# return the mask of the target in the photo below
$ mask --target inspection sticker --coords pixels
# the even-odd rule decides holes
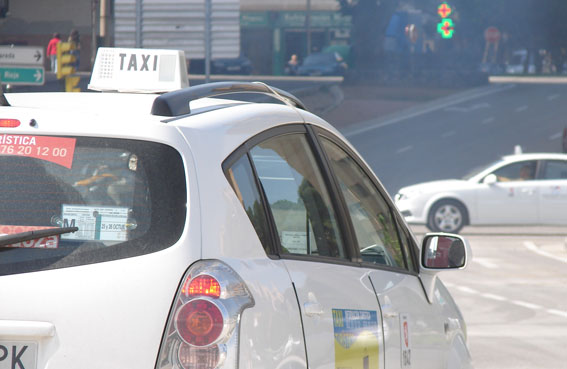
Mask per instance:
[[[127,233],[128,207],[103,207],[75,205],[67,205],[63,204],[62,209],[63,227],[78,227],[79,231],[72,233],[62,235],[62,239],[90,240],[113,241],[127,241]]]
[[[411,355],[411,334],[409,324],[410,319],[408,314],[400,314],[400,322],[401,344],[401,368],[411,368],[412,364],[411,365],[412,360]]]
[[[341,309],[332,309],[335,345],[335,368],[364,369],[379,368],[378,316],[376,311]]]
[[[20,135],[0,134],[0,155],[8,155],[30,157],[52,162],[67,168],[71,168],[73,159],[76,139],[72,138],[44,136],[34,136]]]
[[[21,248],[33,248],[52,249],[56,249],[58,246],[59,237],[56,235],[53,236],[43,237],[27,241],[20,242],[8,245],[2,247]],[[0,225],[0,236],[9,235],[33,231],[47,229],[53,229],[57,227],[35,226],[27,226],[5,225]]]

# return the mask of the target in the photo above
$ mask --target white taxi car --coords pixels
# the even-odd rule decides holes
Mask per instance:
[[[100,48],[90,86],[104,93],[33,93],[0,95],[0,157],[3,173],[0,179],[0,368],[24,369],[65,368],[207,369],[222,368],[354,368],[471,368],[464,319],[446,288],[436,276],[439,271],[464,269],[470,259],[470,247],[459,235],[426,234],[421,251],[384,188],[356,152],[333,127],[311,113],[292,95],[259,83],[222,82],[188,87],[183,55],[178,51]],[[259,93],[274,97],[274,104],[210,98],[228,93]],[[142,90],[165,93],[146,94],[117,92]]]
[[[466,225],[567,225],[567,154],[553,153],[528,153],[505,156],[500,160],[472,173],[461,180],[447,180],[427,182],[402,188],[395,197],[397,207],[409,223],[424,224],[432,231],[450,232],[457,233]]]

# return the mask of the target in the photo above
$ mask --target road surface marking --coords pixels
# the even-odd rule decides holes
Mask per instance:
[[[528,109],[528,106],[524,105],[525,106],[521,106],[515,109],[515,111],[519,113],[520,112],[522,112]]]
[[[563,135],[563,133],[561,132],[559,132],[555,134],[550,136],[549,139],[551,141],[561,138]]]
[[[444,133],[443,133],[442,137],[445,138],[447,138],[456,134],[456,132],[454,131],[448,131]]]
[[[424,107],[405,112],[395,114],[393,117],[380,121],[371,120],[362,123],[362,127],[351,131],[345,130],[344,135],[349,138],[357,135],[371,131],[403,121],[448,107],[452,106],[488,95],[501,92],[516,87],[516,84],[505,84],[498,87],[491,86],[488,88],[484,88],[477,93],[464,95],[452,100],[441,100],[441,101]]]
[[[558,94],[552,94],[554,95],[550,95],[546,98],[550,101],[557,99],[557,98],[561,96]]]
[[[499,268],[498,267],[498,265],[492,262],[491,259],[482,258],[475,257],[472,261],[477,263],[486,268],[493,269]]]
[[[546,311],[547,313],[563,317],[567,318],[567,311],[563,311],[554,309],[547,309]]]
[[[486,103],[478,103],[480,104],[476,104],[469,107],[455,107],[453,106],[445,108],[444,111],[466,112],[470,112],[476,110],[486,108],[491,108],[490,104]]]
[[[461,286],[457,287],[460,291],[471,294],[478,294],[479,292],[471,288],[464,286]]]
[[[481,296],[486,298],[498,301],[507,301],[507,299],[506,298],[501,296],[488,293],[483,293],[485,294],[481,294]]]
[[[482,124],[488,124],[494,121],[496,119],[493,117],[489,117],[485,119],[482,122]]]
[[[400,154],[408,151],[414,148],[413,147],[413,146],[410,145],[410,146],[403,147],[397,150],[396,153]]]
[[[513,304],[533,310],[538,310],[542,309],[542,306],[530,303],[524,301],[514,300],[509,301]]]
[[[558,256],[544,251],[539,248],[536,244],[530,241],[524,241],[524,245],[527,249],[540,255],[543,256],[556,260],[567,263],[567,258]]]
[[[512,304],[532,310],[537,311],[542,310],[550,314],[562,317],[567,318],[567,311],[563,311],[554,309],[547,309],[540,305],[535,304],[524,301],[518,300],[512,300],[507,298],[503,296],[487,293],[479,293],[479,291],[473,289],[465,286],[457,286],[453,284],[449,283],[444,283],[446,287],[451,288],[455,288],[464,293],[475,295],[479,295],[485,298],[501,302]]]

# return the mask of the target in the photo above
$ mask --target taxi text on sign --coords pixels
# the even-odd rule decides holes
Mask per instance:
[[[160,92],[171,91],[188,86],[187,69],[184,51],[174,50],[117,48],[99,48],[97,54],[89,88],[95,90],[109,90],[129,92]]]

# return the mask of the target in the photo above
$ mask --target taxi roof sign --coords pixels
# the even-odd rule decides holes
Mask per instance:
[[[189,86],[187,72],[186,61],[184,52],[180,50],[121,48],[102,48],[98,49],[93,70],[88,88],[97,91],[109,91],[151,93],[169,92]]]

